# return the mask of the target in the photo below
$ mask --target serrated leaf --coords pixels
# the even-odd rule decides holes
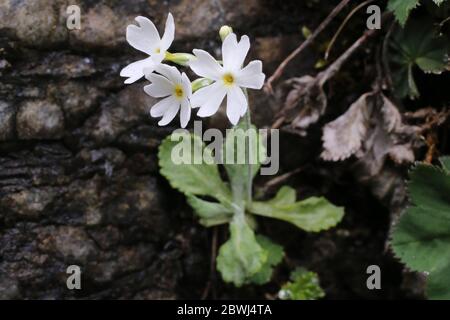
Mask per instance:
[[[450,175],[441,169],[429,165],[419,164],[413,170],[410,175],[409,192],[413,205],[407,209],[400,219],[394,230],[391,243],[395,254],[411,269],[429,274],[427,292],[428,297],[432,299],[450,299],[450,249],[450,203]]]
[[[228,130],[223,152],[224,161],[224,165],[231,184],[235,200],[239,202],[239,197],[242,201],[248,181],[249,169],[248,164],[251,164],[251,174],[254,178],[265,158],[265,149],[258,131],[255,126],[251,125],[250,129],[246,130],[245,119],[242,119],[240,123],[233,128]]]
[[[262,248],[267,252],[267,261],[263,264],[261,269],[254,275],[250,278],[249,282],[261,285],[266,283],[270,281],[272,277],[273,272],[273,268],[280,263],[283,258],[284,254],[283,248],[279,245],[273,242],[268,238],[261,235],[256,236],[257,241]]]
[[[443,156],[445,157],[440,157],[439,160],[441,163],[444,170],[448,173],[450,173],[450,156]]]
[[[296,201],[296,191],[292,188],[288,186],[282,186],[279,190],[274,198],[266,202],[267,203],[273,205],[283,205],[294,204]]]
[[[217,259],[217,268],[220,272],[224,281],[233,283],[235,286],[240,287],[245,283],[261,269],[267,260],[267,253],[256,240],[253,230],[248,225],[243,215],[236,214],[230,224],[230,239],[220,247]]]
[[[412,9],[416,8],[419,4],[419,0],[389,0],[388,5],[388,9],[393,12],[398,22],[403,26],[404,26],[407,20]]]
[[[324,126],[322,139],[324,150],[320,156],[325,160],[330,161],[337,161],[346,159],[361,149],[370,125],[370,112],[372,109],[368,107],[368,100],[373,95],[370,93],[365,93],[356,101],[355,101],[345,113],[333,121]]]
[[[343,208],[335,206],[323,197],[311,197],[304,200],[293,203],[283,203],[278,200],[282,197],[281,192],[286,192],[287,189],[280,191],[274,199],[264,202],[253,202],[249,209],[252,213],[263,216],[278,219],[289,222],[306,231],[316,232],[328,229],[336,225],[342,219],[344,212]]]
[[[227,186],[220,177],[218,168],[216,164],[208,164],[197,158],[199,164],[194,164],[195,155],[203,155],[205,148],[203,143],[199,137],[186,133],[178,133],[177,135],[173,134],[165,139],[160,146],[158,155],[161,174],[168,180],[172,187],[182,192],[187,195],[197,195],[210,196],[224,202],[230,201],[231,197],[230,192]]]
[[[297,268],[292,272],[290,277],[291,281],[284,284],[278,294],[279,298],[283,300],[315,300],[321,298],[325,296],[324,292],[320,286],[318,276],[316,273],[308,271],[303,268]]]
[[[214,226],[230,222],[233,212],[231,209],[220,203],[207,201],[204,200],[192,195],[187,195],[187,200],[189,204],[200,219],[199,221],[203,226],[208,227]]]
[[[433,0],[433,1],[436,5],[440,6],[445,0]]]
[[[448,41],[445,37],[437,35],[432,21],[428,19],[414,19],[407,24],[404,29],[397,30],[390,43],[390,52],[389,56],[392,65],[394,85],[397,95],[401,98],[408,96],[413,99],[419,96],[419,92],[413,76],[413,67],[416,66],[426,73],[439,73],[445,71],[447,64],[447,56],[449,45]]]

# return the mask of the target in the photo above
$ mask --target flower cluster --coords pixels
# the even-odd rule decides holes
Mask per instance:
[[[250,48],[249,38],[245,35],[238,41],[237,37],[229,27],[221,29],[220,34],[223,40],[222,47],[222,61],[218,61],[206,51],[198,49],[193,49],[193,55],[184,53],[172,53],[168,51],[174,39],[175,27],[173,16],[169,13],[166,23],[164,34],[161,38],[155,26],[149,19],[140,16],[135,19],[140,26],[132,25],[127,26],[126,39],[130,45],[148,55],[145,59],[134,62],[122,69],[120,75],[127,78],[124,83],[133,83],[144,76],[151,84],[144,87],[144,91],[150,96],[162,99],[151,108],[150,115],[154,117],[162,117],[158,124],[162,126],[169,124],[180,112],[180,125],[184,128],[188,124],[191,114],[191,108],[198,108],[197,116],[208,117],[215,114],[226,97],[226,113],[229,120],[234,126],[247,111],[248,105],[245,89],[262,89],[265,77],[262,71],[262,62],[258,60],[252,61],[244,67],[244,62]],[[201,78],[191,82],[186,74],[181,72],[175,67],[162,63],[166,61],[172,62],[182,66],[189,66],[191,70]]]

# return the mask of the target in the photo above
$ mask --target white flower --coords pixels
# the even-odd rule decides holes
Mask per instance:
[[[152,83],[144,87],[144,91],[150,96],[158,98],[164,98],[152,107],[149,114],[153,117],[163,117],[158,123],[158,125],[163,126],[172,121],[180,109],[180,123],[182,128],[186,127],[191,115],[191,106],[189,100],[192,95],[191,83],[185,73],[180,73],[177,68],[163,64],[161,64],[154,70],[160,74],[150,73],[146,73],[146,78]]]
[[[164,36],[161,38],[154,24],[147,18],[140,16],[136,17],[135,19],[140,26],[132,25],[128,25],[126,33],[126,38],[129,44],[136,49],[149,55],[148,58],[134,62],[120,71],[120,76],[129,78],[125,80],[126,84],[132,83],[144,76],[144,68],[147,74],[153,72],[158,65],[163,61],[166,51],[168,50],[174,39],[175,27],[173,16],[169,13],[166,22]]]
[[[238,44],[235,33],[231,33],[224,40],[222,46],[223,67],[206,51],[195,49],[193,51],[197,59],[190,63],[191,69],[198,75],[215,81],[214,83],[195,92],[191,100],[192,107],[200,107],[198,114],[201,117],[207,117],[216,113],[226,95],[227,101],[226,113],[231,123],[235,125],[246,112],[248,107],[247,99],[242,88],[261,89],[264,83],[265,76],[262,72],[262,62],[258,60],[250,62],[246,67],[242,68],[245,59],[250,47],[250,42],[248,36],[243,36]]]

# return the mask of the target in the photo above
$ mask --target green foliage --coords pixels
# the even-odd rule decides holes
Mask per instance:
[[[204,144],[198,136],[182,134],[174,134],[166,138],[160,146],[158,155],[161,174],[168,180],[172,187],[188,195],[197,195],[210,196],[222,201],[232,198],[228,188],[221,178],[216,164],[207,164],[200,160],[199,164],[195,164],[192,160],[196,159],[196,155],[203,155],[204,149]],[[175,163],[172,159],[172,155],[177,156],[179,161],[185,163]],[[178,138],[172,142],[172,136]],[[190,150],[189,155],[184,151]]]
[[[403,26],[404,26],[412,10],[420,5],[420,0],[389,0],[388,5],[388,10],[392,11],[394,14],[398,22]],[[434,3],[439,6],[440,5],[447,0],[433,0]]]
[[[265,158],[265,149],[259,137],[251,139],[251,159],[258,159],[257,163],[253,164],[250,171],[246,159],[241,163],[224,165],[229,179],[229,184],[223,181],[220,175],[218,166],[213,162],[212,151],[207,149],[199,137],[186,133],[176,133],[175,139],[168,137],[161,144],[158,155],[162,174],[172,186],[186,195],[188,202],[198,217],[201,224],[207,227],[229,223],[230,237],[220,248],[217,258],[217,268],[220,272],[224,281],[239,286],[249,283],[263,284],[270,281],[274,269],[282,260],[284,253],[282,247],[263,236],[255,235],[250,213],[288,221],[307,231],[320,231],[334,226],[342,219],[343,209],[330,204],[326,199],[314,197],[296,202],[295,190],[286,186],[281,188],[274,199],[264,202],[247,203],[244,194],[247,189],[248,173],[253,177],[259,169],[260,163]],[[226,158],[226,152],[238,145],[245,144],[246,133],[240,124],[228,133],[223,154]],[[209,165],[200,160],[192,163],[196,155],[207,155]],[[212,199],[200,198],[205,196]]]
[[[253,230],[248,225],[243,215],[235,215],[230,224],[230,239],[221,246],[217,259],[217,268],[221,273],[224,281],[233,283],[238,287],[245,283],[253,276],[260,271],[267,260],[267,253],[256,240]]]
[[[274,267],[280,263],[283,258],[284,254],[283,248],[279,245],[273,242],[268,238],[259,234],[256,238],[259,244],[267,253],[267,258],[265,262],[259,271],[251,277],[250,282],[258,284],[264,284],[270,281],[272,276]]]
[[[441,163],[444,170],[448,173],[450,173],[450,157],[448,156],[444,156],[446,157],[442,157],[439,159]]]
[[[283,300],[315,300],[324,297],[325,293],[320,286],[318,277],[316,273],[308,271],[303,268],[296,268],[291,274],[290,279],[291,281],[284,284],[278,294],[279,298]]]
[[[404,26],[412,9],[416,8],[419,4],[419,0],[389,0],[388,5],[388,9],[393,12],[396,18],[401,25]]]
[[[430,165],[420,164],[413,169],[410,175],[409,192],[412,204],[402,216],[394,230],[391,243],[395,253],[408,267],[416,271],[425,272],[429,275],[427,289],[427,296],[432,299],[450,299],[450,242],[450,162],[448,157],[440,159],[445,168],[441,169]]]
[[[206,201],[192,195],[187,195],[187,200],[189,204],[194,210],[200,219],[199,221],[204,227],[209,227],[222,224],[230,222],[233,214],[233,211],[229,208],[219,203],[215,202]]]
[[[251,126],[250,130],[245,130],[245,124],[241,121],[238,125],[233,128],[228,130],[224,146],[223,155],[225,159],[232,159],[232,161],[224,161],[224,166],[231,184],[235,202],[239,197],[242,202],[245,194],[244,191],[247,187],[248,177],[249,171],[247,163],[251,163],[251,173],[253,178],[255,176],[265,158],[265,148],[255,126]],[[246,146],[250,145],[249,159],[238,159],[238,155],[244,155],[244,152],[239,152],[239,148],[245,148]]]
[[[413,68],[417,66],[422,71],[428,73],[438,73],[442,72],[446,69],[449,45],[447,39],[442,36],[437,36],[434,26],[431,20],[425,19],[417,19],[409,22],[404,29],[397,30],[390,44],[390,58],[394,73],[393,80],[396,93],[401,98],[408,96],[413,99],[419,96],[419,92],[413,76]]]
[[[342,219],[344,212],[343,208],[334,206],[323,197],[311,197],[301,201],[295,202],[295,197],[293,200],[292,195],[295,191],[287,187],[283,187],[278,193],[274,199],[266,202],[253,202],[249,210],[255,214],[267,217],[275,218],[289,222],[306,231],[315,232],[328,229],[336,225]],[[286,199],[289,201],[282,201]]]

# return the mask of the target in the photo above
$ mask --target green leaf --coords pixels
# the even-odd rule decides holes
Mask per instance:
[[[434,3],[439,6],[445,1],[447,0],[433,0]]]
[[[158,155],[161,174],[168,180],[172,187],[182,192],[187,195],[197,195],[210,196],[226,203],[230,202],[231,196],[229,189],[220,177],[218,168],[216,164],[206,164],[202,159],[203,151],[210,155],[199,137],[184,132],[180,133],[175,132],[165,139],[160,146]]]
[[[432,21],[428,19],[416,19],[409,22],[404,29],[399,29],[394,35],[390,43],[390,62],[393,72],[394,87],[397,95],[401,98],[408,96],[413,99],[419,96],[419,92],[416,85],[413,75],[413,68],[416,66],[425,73],[438,73],[443,72],[446,68],[448,56],[447,56],[449,45],[448,40],[441,36],[437,36],[435,28]]]
[[[233,211],[229,208],[219,203],[215,202],[206,201],[195,196],[191,195],[187,195],[187,200],[189,204],[194,210],[194,211],[200,218],[200,222],[203,226],[208,227],[214,226],[230,222],[233,214]]]
[[[445,157],[440,157],[439,160],[441,163],[444,170],[448,173],[450,173],[450,156],[443,156]]]
[[[262,248],[267,252],[267,259],[260,270],[256,274],[251,277],[250,282],[261,285],[267,283],[271,280],[273,272],[273,268],[280,263],[283,258],[284,254],[283,248],[279,244],[273,243],[270,239],[266,237],[261,235],[256,236],[257,241]]]
[[[231,184],[235,200],[240,199],[244,199],[244,194],[247,189],[248,175],[249,173],[248,164],[251,164],[251,174],[254,178],[265,158],[265,149],[258,131],[255,126],[252,125],[249,130],[245,130],[245,119],[242,119],[240,123],[232,129],[228,129],[226,140],[224,146],[223,155],[224,159],[223,163]],[[248,159],[245,152],[249,152]]]
[[[450,299],[450,243],[450,175],[443,170],[429,165],[419,164],[413,170],[410,175],[409,192],[412,204],[405,212],[400,219],[394,230],[391,243],[395,254],[411,269],[429,274],[427,292],[428,297],[432,299]]]
[[[388,9],[393,12],[396,18],[401,25],[404,26],[407,20],[412,9],[416,8],[419,4],[419,0],[389,0],[388,5]]]
[[[315,300],[321,298],[325,296],[324,292],[320,286],[318,276],[315,272],[310,272],[303,268],[297,268],[292,272],[290,277],[291,281],[284,284],[278,294],[279,298],[283,300]]]
[[[292,188],[288,186],[282,186],[274,198],[266,202],[268,204],[276,206],[280,206],[284,205],[293,204],[296,202],[296,191]]]
[[[261,269],[266,262],[268,257],[267,253],[256,240],[253,230],[248,225],[243,214],[236,214],[230,224],[230,239],[220,247],[217,259],[217,268],[220,272],[224,281],[233,283],[235,286],[240,287],[245,283]]]
[[[275,198],[265,202],[253,202],[249,209],[252,213],[263,216],[283,220],[289,222],[306,231],[316,232],[328,229],[336,225],[342,219],[344,212],[343,208],[335,206],[323,197],[311,197],[298,202],[292,202],[292,189],[282,188],[277,194]]]

